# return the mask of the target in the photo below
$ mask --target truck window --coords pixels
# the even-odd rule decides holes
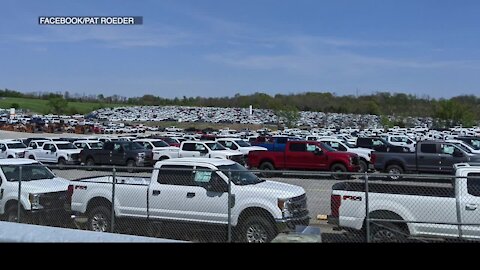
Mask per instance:
[[[195,151],[195,143],[184,143],[182,149],[184,151]]]
[[[277,139],[277,143],[280,144],[286,144],[288,139],[287,137],[280,137],[278,138]]]
[[[104,146],[105,151],[106,150],[113,151],[114,147],[113,143],[109,142],[106,142]]]
[[[195,148],[194,151],[205,151],[206,149],[206,147],[202,144],[195,144]]]
[[[193,166],[171,165],[163,165],[160,170],[158,177],[157,182],[161,184],[171,185],[190,186],[196,186],[193,177]]]
[[[421,148],[420,147],[422,153],[436,153],[436,144],[423,144],[422,143]]]
[[[302,143],[291,143],[289,149],[292,152],[306,152],[306,144]]]
[[[455,149],[456,148],[452,145],[445,144],[441,144],[441,153],[444,154],[453,155],[453,153]]]
[[[480,197],[480,173],[469,173],[467,176],[467,193],[473,196]]]

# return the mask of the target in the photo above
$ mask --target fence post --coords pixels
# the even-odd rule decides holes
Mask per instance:
[[[369,204],[369,195],[368,178],[368,174],[369,173],[365,172],[365,208],[366,220],[365,218],[366,224],[366,242],[369,243],[370,243],[370,227]]]
[[[111,230],[112,234],[114,232],[115,220],[115,209],[114,211],[115,203],[115,196],[116,178],[116,170],[115,166],[113,166],[112,173],[112,199],[111,218]]]
[[[20,223],[21,221],[21,210],[22,206],[21,201],[21,193],[22,175],[22,170],[23,166],[20,165],[19,168],[19,177],[18,182],[19,180],[18,188],[18,192],[17,209],[17,223]]]
[[[231,172],[229,169],[228,174],[228,208],[227,213],[228,223],[227,238],[227,242],[230,243],[232,242],[232,238],[231,213]]]

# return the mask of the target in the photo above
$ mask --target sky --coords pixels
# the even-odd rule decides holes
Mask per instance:
[[[212,97],[261,92],[272,95],[308,92],[329,92],[339,95],[366,95],[378,92],[394,92],[412,94],[422,97],[446,98],[464,94],[479,95],[480,91],[480,1],[474,0],[212,0],[159,0],[129,1],[86,0],[82,1],[50,0],[0,0],[0,89],[8,88],[24,92],[42,91],[131,96],[150,94],[168,98],[179,97]],[[143,25],[115,26],[47,26],[38,24],[38,16],[118,16],[143,16]]]

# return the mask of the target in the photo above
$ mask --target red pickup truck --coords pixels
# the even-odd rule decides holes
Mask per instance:
[[[248,156],[248,163],[249,168],[257,168],[261,170],[316,170],[323,171],[346,172],[357,172],[360,170],[358,154],[337,151],[324,143],[316,141],[288,141],[284,152],[272,151],[251,151]],[[344,178],[344,176],[338,175],[334,175],[335,178]]]

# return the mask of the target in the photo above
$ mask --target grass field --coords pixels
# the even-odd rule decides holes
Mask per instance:
[[[0,108],[5,109],[11,108],[14,103],[18,104],[20,109],[27,109],[33,112],[41,114],[45,114],[49,112],[48,100],[37,99],[21,98],[17,98],[5,97],[0,99]],[[74,108],[78,113],[82,114],[86,114],[96,109],[103,107],[113,107],[124,106],[124,104],[106,104],[86,102],[68,102],[66,113],[72,112]]]

